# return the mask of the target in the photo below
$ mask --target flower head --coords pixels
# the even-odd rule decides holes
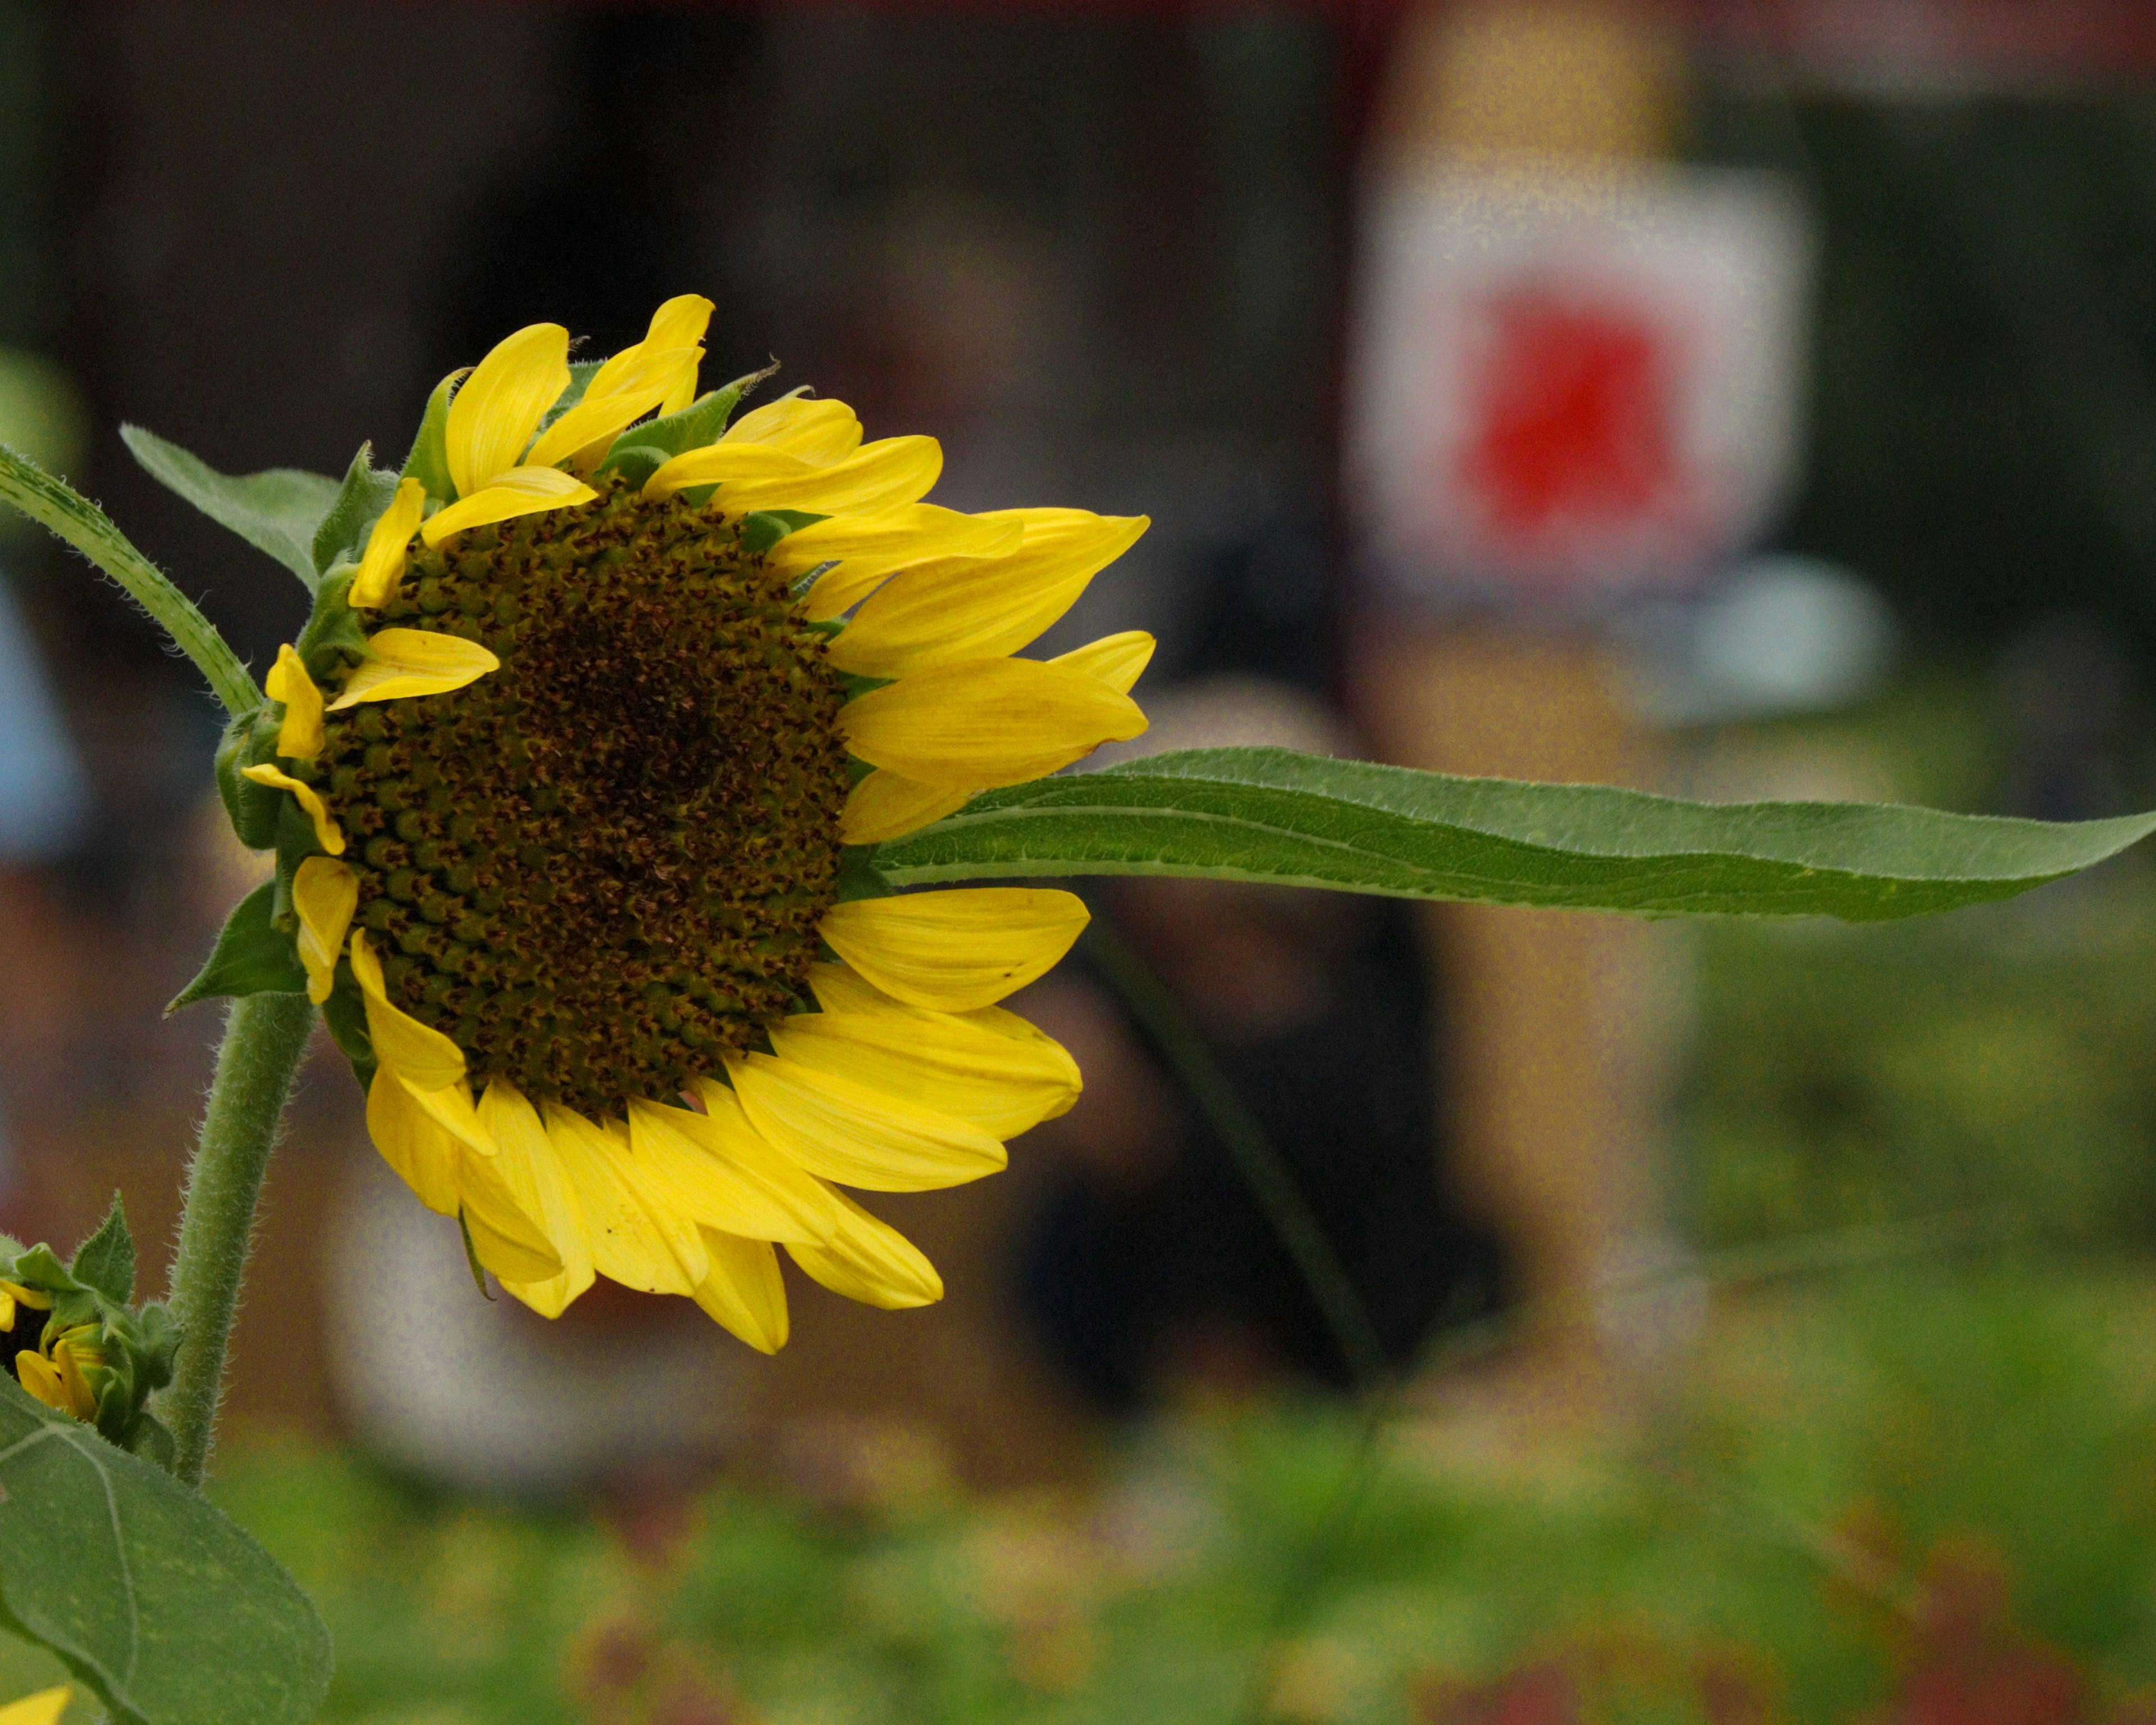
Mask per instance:
[[[424,1204],[461,1219],[477,1259],[527,1305],[555,1315],[601,1274],[637,1288],[685,1295],[757,1348],[780,1346],[788,1325],[775,1245],[825,1286],[886,1307],[935,1300],[942,1284],[918,1250],[838,1189],[913,1190],[959,1183],[1004,1166],[1004,1140],[1070,1105],[1080,1076],[1062,1049],[994,1004],[1056,963],[1085,924],[1084,906],[1067,892],[1004,888],[865,896],[849,851],[936,821],[979,791],[1052,772],[1146,724],[1129,695],[1152,644],[1134,632],[1046,661],[1010,657],[1052,624],[1147,523],[1054,508],[967,515],[927,503],[942,454],[924,436],[868,440],[845,405],[795,393],[728,421],[746,384],[695,394],[708,300],[685,295],[660,307],[644,341],[597,367],[571,367],[559,326],[523,329],[437,392],[406,470],[352,562],[326,582],[308,632],[280,657],[244,778],[285,800],[277,838],[300,962],[367,1086],[371,1135]]]

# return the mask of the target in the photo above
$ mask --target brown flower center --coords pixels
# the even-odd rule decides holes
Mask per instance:
[[[670,1098],[729,1049],[747,1048],[802,995],[821,916],[835,899],[848,759],[835,730],[843,685],[825,664],[822,635],[798,619],[785,581],[742,546],[736,529],[676,499],[649,505],[618,482],[594,502],[463,532],[442,550],[418,552],[381,625],[444,630],[485,644],[502,667],[462,691],[331,712],[319,769],[360,879],[357,925],[373,932],[391,999],[465,1050],[476,1086],[492,1076],[593,1114],[619,1115],[628,1097]]]

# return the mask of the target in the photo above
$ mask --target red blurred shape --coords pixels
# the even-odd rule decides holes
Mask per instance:
[[[2004,1563],[1974,1542],[1944,1543],[1934,1553],[1923,1582],[1909,1659],[1897,1694],[1886,1715],[1892,1725],[2078,1725],[2092,1713],[2088,1685],[2080,1671],[2059,1651],[2013,1629],[2010,1620],[2010,1586]]]
[[[1586,303],[1546,288],[1514,288],[1491,300],[1486,311],[1492,339],[1470,405],[1471,431],[1460,459],[1460,477],[1483,507],[1491,532],[1517,552],[1532,553],[1584,531],[1630,525],[1668,513],[1677,503],[1681,484],[1674,444],[1674,370],[1666,335],[1650,317],[1620,305]]]

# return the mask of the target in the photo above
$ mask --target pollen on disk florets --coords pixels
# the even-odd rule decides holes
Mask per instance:
[[[737,528],[675,498],[649,503],[617,480],[591,502],[471,530],[413,556],[401,588],[375,622],[457,634],[495,652],[501,669],[458,691],[331,712],[318,770],[348,831],[360,891],[356,925],[372,931],[392,1000],[459,1044],[477,1084],[493,1076],[594,1115],[618,1115],[629,1098],[670,1099],[728,1050],[748,1047],[803,994],[820,919],[835,899],[848,759],[835,728],[843,685],[824,661],[823,635],[798,619],[785,580],[742,544]]]

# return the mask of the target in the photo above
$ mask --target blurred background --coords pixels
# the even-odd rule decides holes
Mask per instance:
[[[179,580],[259,668],[304,615],[297,584],[132,467],[116,428],[138,422],[229,472],[401,457],[432,382],[525,321],[559,320],[604,354],[677,291],[715,298],[708,382],[764,365],[946,447],[946,504],[1069,503],[1155,522],[1045,646],[1138,625],[1160,637],[1140,750],[1266,742],[1450,771],[1614,783],[1702,797],[1889,799],[2070,819],[2156,803],[2156,18],[2134,0],[1722,0],[698,6],[0,0],[0,439],[67,475]],[[317,1594],[341,1645],[330,1719],[377,1722],[1372,1721],[1513,1725],[1656,1718],[2064,1725],[2156,1711],[2156,880],[2135,855],[2014,904],[1907,927],[1641,923],[1173,882],[1090,883],[1096,936],[1016,1003],[1079,1055],[1087,1094],[982,1186],[880,1205],[937,1260],[951,1294],[924,1312],[870,1312],[794,1280],[794,1342],[766,1361],[686,1312],[602,1286],[555,1326],[474,1293],[455,1239],[380,1171],[342,1061],[313,1062],[268,1192],[218,1490]],[[0,523],[0,1224],[71,1246],[120,1189],[149,1256],[168,1235],[216,1009],[161,1016],[259,866],[228,835],[208,783],[215,708],[119,596],[20,524]]]

